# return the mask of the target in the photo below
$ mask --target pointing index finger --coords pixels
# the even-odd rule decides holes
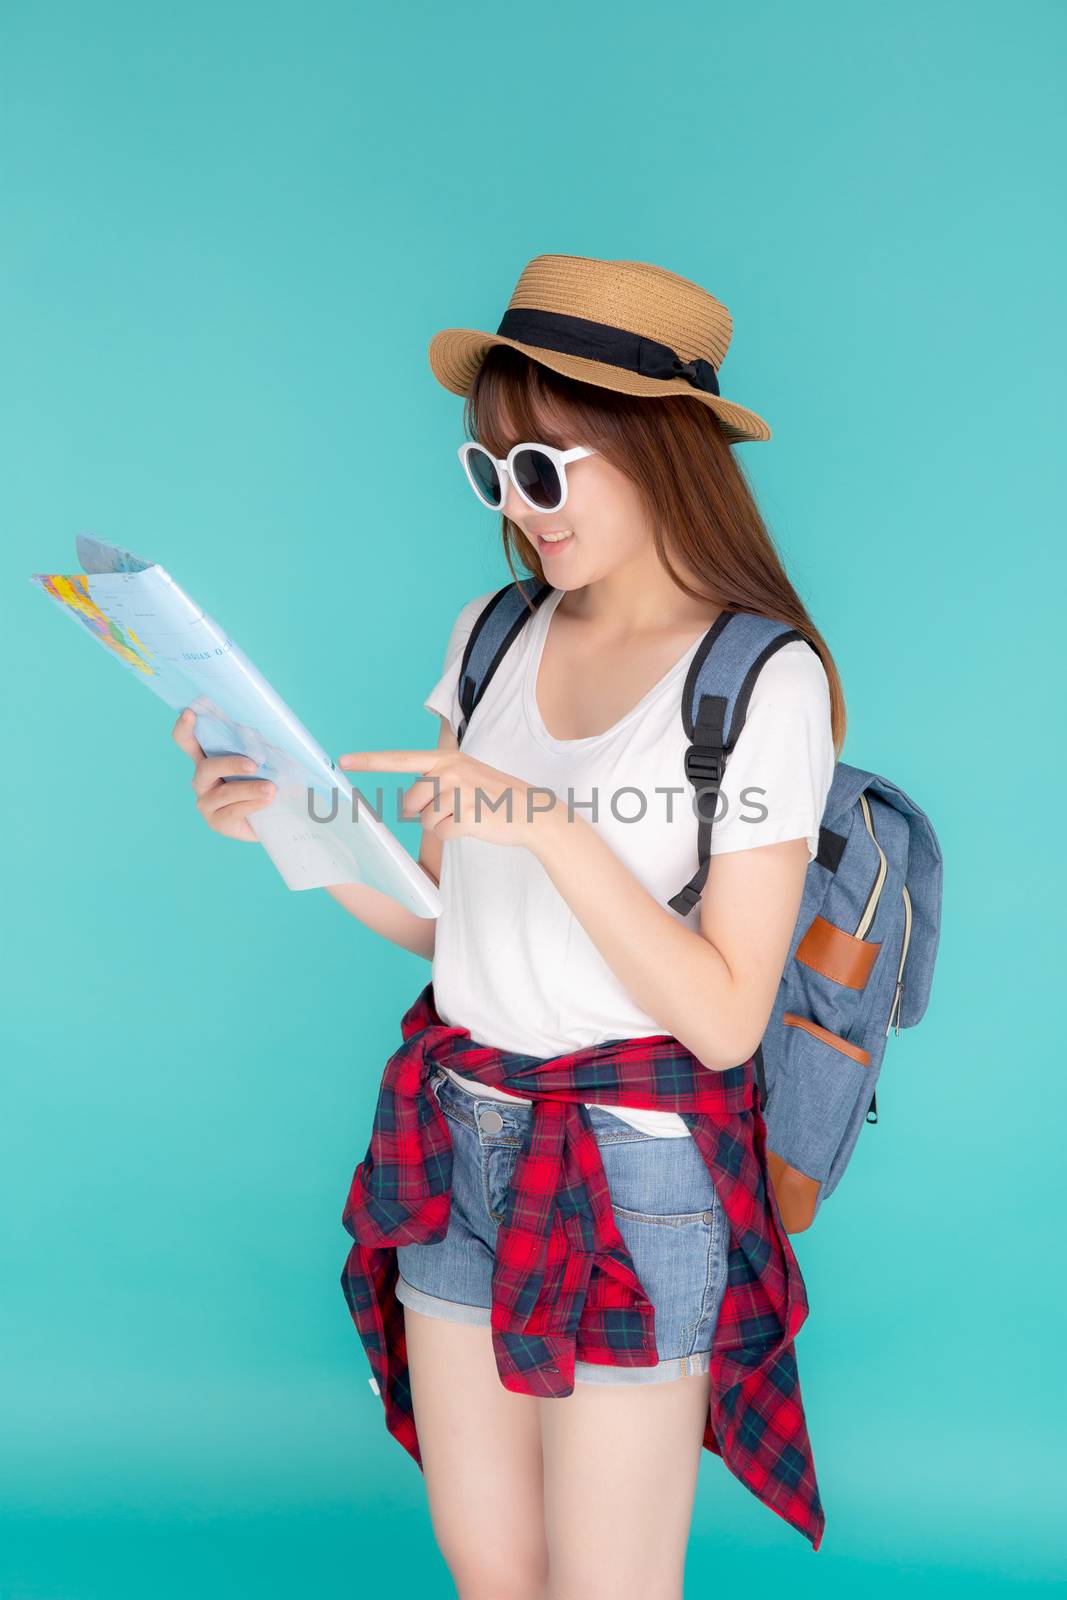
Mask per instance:
[[[347,753],[339,757],[337,765],[347,770],[399,772],[424,772],[441,759],[441,752],[436,750],[377,750]]]

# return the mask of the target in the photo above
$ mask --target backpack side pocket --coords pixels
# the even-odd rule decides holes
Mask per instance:
[[[787,1011],[781,1017],[784,1038],[773,1091],[765,1111],[768,1165],[786,1232],[799,1232],[813,1222],[831,1173],[849,1153],[870,1100],[878,1070],[868,1050],[835,1033],[806,1016]]]
[[[820,1025],[813,1020],[790,1012],[784,1012],[782,1019],[783,1025],[800,1027],[814,1037],[862,1066],[870,1066],[870,1055],[867,1050]]]
[[[794,958],[826,978],[851,989],[860,990],[865,987],[881,947],[881,942],[863,939],[837,926],[821,915],[816,914],[796,949]]]

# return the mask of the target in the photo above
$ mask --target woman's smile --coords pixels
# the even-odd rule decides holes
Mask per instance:
[[[538,532],[536,537],[539,553],[557,553],[569,544],[573,538],[573,530],[561,530],[550,534]]]

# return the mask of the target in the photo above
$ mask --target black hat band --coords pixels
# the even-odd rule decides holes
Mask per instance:
[[[538,347],[606,363],[643,376],[665,380],[684,378],[695,387],[716,395],[720,393],[716,370],[711,363],[699,357],[683,363],[669,346],[641,335],[591,320],[565,314],[529,308],[514,308],[506,311],[496,331],[501,336]]]

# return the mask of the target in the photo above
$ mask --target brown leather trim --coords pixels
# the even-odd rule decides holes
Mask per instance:
[[[881,942],[866,941],[844,931],[820,916],[816,916],[795,951],[796,959],[822,975],[845,986],[859,990],[866,985],[881,946]]]
[[[766,1152],[767,1164],[783,1224],[787,1233],[800,1232],[813,1222],[820,1183],[787,1163],[768,1147]]]
[[[792,1013],[784,1013],[782,1018],[783,1024],[802,1028],[826,1044],[836,1049],[861,1065],[866,1067],[870,1062],[870,1054],[861,1047],[842,1038],[809,1019]]]

